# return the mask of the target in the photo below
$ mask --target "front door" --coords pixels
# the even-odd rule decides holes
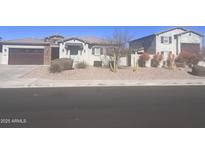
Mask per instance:
[[[51,60],[58,59],[59,59],[59,48],[57,47],[52,47],[51,50]]]

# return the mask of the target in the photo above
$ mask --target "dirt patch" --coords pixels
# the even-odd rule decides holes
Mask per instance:
[[[108,68],[99,68],[89,67],[85,69],[76,69],[64,71],[60,73],[52,74],[54,73],[49,73],[48,68],[48,66],[39,66],[39,67],[35,69],[23,76],[21,77],[24,78],[39,78],[57,80],[149,80],[170,79],[200,79],[204,78],[205,80],[205,77],[200,77],[194,76],[187,72],[191,71],[190,70],[177,68],[173,70],[169,70],[164,68],[140,68],[135,72],[133,72],[132,68],[128,67],[126,68],[120,69],[115,73],[111,72]]]

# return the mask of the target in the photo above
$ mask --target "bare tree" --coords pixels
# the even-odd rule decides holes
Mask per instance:
[[[116,47],[115,52],[117,56],[117,57],[127,54],[129,50],[128,49],[128,42],[133,38],[132,36],[127,30],[123,29],[115,29],[113,32],[111,40],[115,45],[116,43]]]

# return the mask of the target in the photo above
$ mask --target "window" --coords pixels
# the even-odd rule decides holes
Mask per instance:
[[[167,37],[163,36],[161,38],[161,43],[166,44],[171,44],[172,42],[172,37],[170,35],[169,37],[165,36]]]
[[[78,49],[71,49],[70,51],[70,55],[78,55]]]
[[[172,37],[169,37],[169,43],[172,43]]]
[[[99,47],[95,47],[93,48],[92,49],[92,54],[97,56],[101,56],[99,55],[103,54],[103,48]]]
[[[161,39],[161,43],[164,43],[164,37],[162,35]]]
[[[161,54],[164,54],[162,55],[166,54],[166,55],[171,51],[161,51]]]

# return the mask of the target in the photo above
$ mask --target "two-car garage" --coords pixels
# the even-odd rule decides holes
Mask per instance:
[[[50,63],[51,57],[51,50],[50,43],[45,41],[41,39],[26,38],[28,39],[21,39],[5,41],[1,41],[0,44],[2,46],[1,55],[1,60],[0,64],[17,65],[46,65]]]
[[[200,44],[198,43],[181,43],[181,52],[187,52],[194,53],[192,52],[196,53],[199,53],[200,51]]]
[[[43,65],[44,63],[44,49],[26,48],[9,48],[8,64],[11,65]]]

